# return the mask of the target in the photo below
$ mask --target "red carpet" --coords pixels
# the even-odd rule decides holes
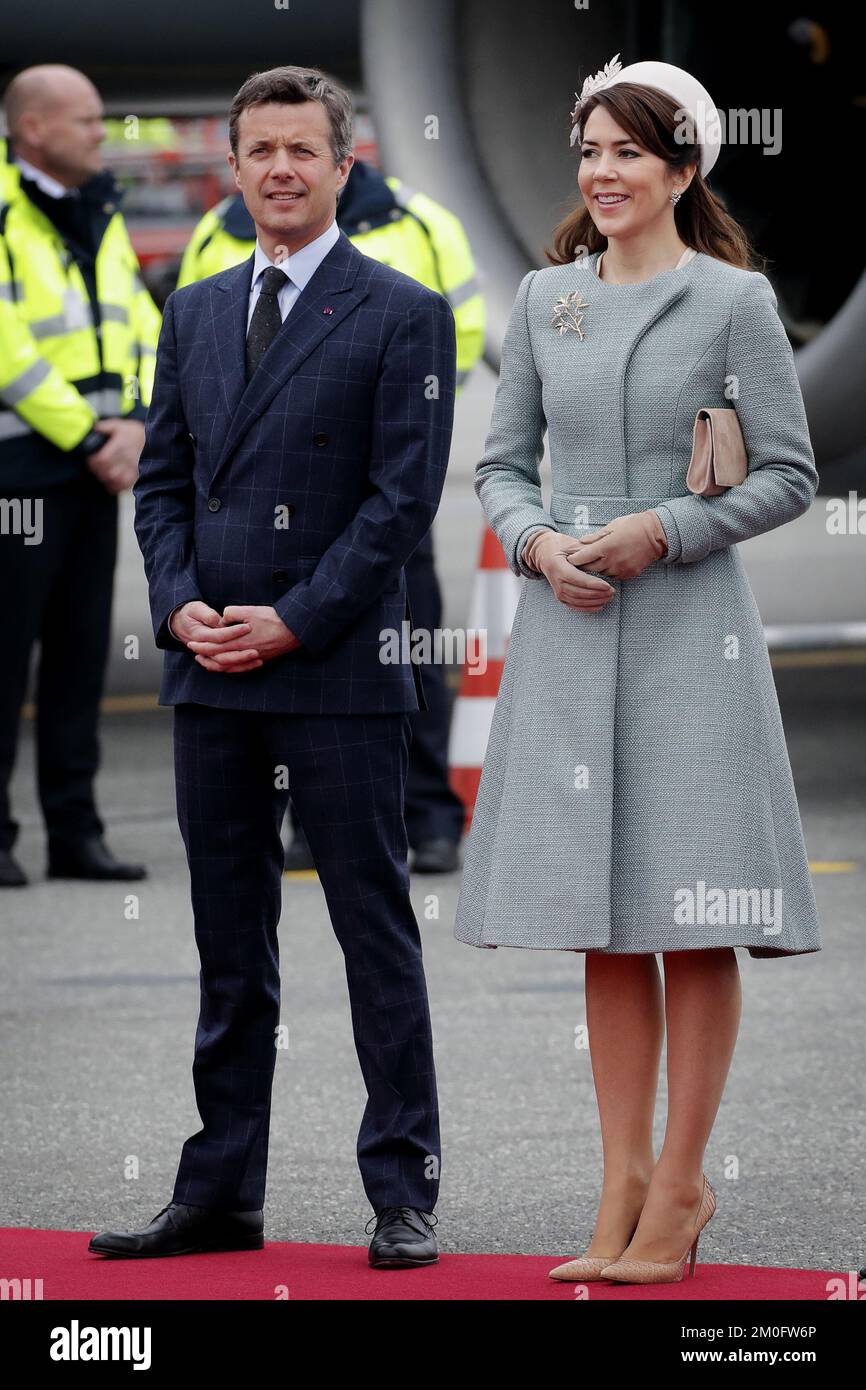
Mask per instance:
[[[43,1300],[275,1300],[283,1286],[290,1300],[574,1300],[576,1285],[550,1281],[547,1270],[570,1256],[566,1251],[547,1256],[488,1254],[443,1254],[438,1265],[418,1270],[370,1270],[365,1246],[267,1242],[263,1251],[184,1256],[170,1259],[110,1260],[87,1252],[90,1233],[20,1228],[0,1228],[0,1279],[41,1280]],[[824,1271],[704,1264],[698,1260],[694,1279],[660,1286],[616,1285],[596,1282],[584,1286],[591,1300],[794,1300],[827,1301],[829,1279],[844,1278],[849,1299],[853,1297],[848,1274],[835,1276]]]

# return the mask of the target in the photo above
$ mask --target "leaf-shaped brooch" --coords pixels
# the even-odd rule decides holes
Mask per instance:
[[[585,339],[586,335],[583,330],[583,311],[590,306],[583,301],[579,291],[573,290],[569,292],[561,294],[555,304],[551,323],[559,332],[561,336],[570,330],[576,331],[581,339]]]

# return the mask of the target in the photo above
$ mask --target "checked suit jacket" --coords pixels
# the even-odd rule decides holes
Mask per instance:
[[[414,661],[384,662],[380,633],[411,621],[403,566],[433,523],[444,485],[453,423],[456,350],[454,318],[446,298],[363,253],[342,233],[297,299],[248,384],[245,378],[245,344],[253,259],[172,293],[166,304],[135,497],[135,530],[144,559],[156,645],[166,651],[160,704],[184,703],[276,713],[389,713],[427,709],[420,669]],[[235,675],[206,671],[169,631],[168,618],[177,605],[199,598],[221,613],[227,604],[271,605],[303,645],[253,670]]]

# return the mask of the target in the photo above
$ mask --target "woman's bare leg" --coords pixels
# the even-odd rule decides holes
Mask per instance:
[[[689,1246],[702,1192],[702,1173],[705,1149],[715,1121],[735,1047],[741,1013],[741,982],[734,948],[664,953],[667,1049],[668,1112],[664,1142],[651,1181],[637,1230],[623,1258],[667,1262],[679,1259]]]
[[[586,1255],[616,1257],[625,1248],[638,1220],[648,1190],[654,1167],[652,1132],[661,1048],[664,1035],[664,1008],[660,976],[654,955],[607,955],[587,951],[585,974],[586,1012],[592,1068],[601,1125],[604,1168],[603,1186],[595,1232]]]

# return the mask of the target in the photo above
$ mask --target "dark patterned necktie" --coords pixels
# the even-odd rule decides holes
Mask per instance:
[[[260,291],[251,319],[246,340],[246,367],[247,381],[251,378],[282,324],[280,309],[277,297],[280,290],[289,279],[285,272],[274,266],[268,266],[263,273]]]

